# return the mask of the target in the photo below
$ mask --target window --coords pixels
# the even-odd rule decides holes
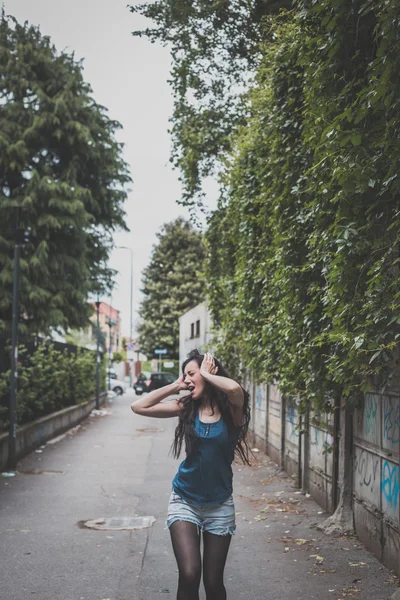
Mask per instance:
[[[191,325],[191,333],[190,337],[191,339],[194,338],[194,329],[195,325],[193,322]]]
[[[199,337],[200,335],[200,320],[197,320],[196,323],[196,337]]]

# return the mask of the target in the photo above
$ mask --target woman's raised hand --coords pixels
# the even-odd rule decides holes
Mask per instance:
[[[218,372],[218,368],[215,364],[213,356],[209,353],[207,352],[204,356],[200,369],[200,374],[207,373],[214,375]]]
[[[184,375],[181,375],[175,382],[175,384],[174,384],[177,388],[177,392],[181,391],[182,390],[188,390],[188,386],[187,385],[184,381]]]

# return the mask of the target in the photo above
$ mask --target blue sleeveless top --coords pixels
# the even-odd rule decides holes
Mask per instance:
[[[199,438],[191,455],[186,457],[179,467],[178,471],[173,480],[172,485],[175,492],[188,502],[202,506],[206,505],[221,504],[227,500],[232,493],[232,483],[233,475],[231,465],[234,458],[234,453],[240,431],[240,427],[234,427],[230,432],[222,416],[217,422],[211,423],[201,422],[197,411],[194,426],[195,434]]]

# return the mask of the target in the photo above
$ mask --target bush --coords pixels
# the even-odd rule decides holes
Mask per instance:
[[[20,346],[18,372],[17,417],[18,424],[21,425],[67,407],[82,403],[94,396],[96,387],[96,356],[94,352],[78,348],[76,353],[66,350],[62,351],[55,349],[54,345],[48,345],[42,342],[35,351],[29,355],[26,348]],[[10,370],[0,376],[0,397],[3,401],[0,407],[0,429],[6,429],[8,425],[8,398],[10,378]],[[105,374],[106,368],[103,360],[100,374],[101,390],[105,390]]]

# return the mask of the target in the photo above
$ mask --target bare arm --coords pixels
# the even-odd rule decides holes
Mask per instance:
[[[216,375],[218,369],[215,365],[212,357],[208,352],[202,361],[200,372],[203,378],[218,389],[226,393],[229,401],[233,406],[242,408],[244,404],[244,395],[242,387],[234,380],[226,377]]]
[[[183,377],[180,377],[176,382],[155,390],[147,394],[145,397],[138,400],[131,404],[132,411],[137,414],[157,418],[167,418],[176,416],[180,413],[181,406],[176,399],[168,402],[161,402],[165,399],[172,395],[176,395],[182,390],[187,389],[187,385],[183,383]]]

